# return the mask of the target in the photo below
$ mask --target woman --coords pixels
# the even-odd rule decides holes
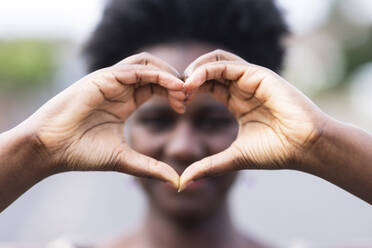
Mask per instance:
[[[279,11],[270,0],[223,1],[209,0],[200,1],[168,0],[115,0],[107,5],[103,18],[87,44],[86,52],[91,73],[52,99],[27,120],[0,136],[0,206],[2,210],[34,184],[52,174],[74,170],[111,170],[153,179],[139,179],[149,200],[148,211],[142,227],[131,236],[125,236],[104,247],[265,247],[262,243],[241,234],[234,228],[228,213],[227,195],[239,169],[294,169],[317,175],[349,191],[371,203],[372,154],[368,149],[372,144],[372,136],[362,130],[336,121],[325,114],[300,92],[273,71],[279,70],[284,52],[279,41],[287,31]],[[124,124],[129,125],[124,134]]]

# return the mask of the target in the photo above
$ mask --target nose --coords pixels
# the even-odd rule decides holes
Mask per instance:
[[[197,136],[197,133],[193,131],[192,125],[186,120],[180,120],[177,125],[172,134],[169,138],[166,146],[164,150],[165,159],[171,164],[175,165],[176,169],[180,169],[176,167],[185,167],[196,161],[202,159],[206,151],[206,147],[203,143],[201,138]]]

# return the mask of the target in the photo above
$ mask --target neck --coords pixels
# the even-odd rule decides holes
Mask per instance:
[[[226,203],[207,217],[203,218],[180,220],[172,216],[167,215],[156,209],[156,207],[151,206],[147,214],[143,231],[147,240],[148,247],[158,248],[179,247],[177,248],[190,247],[196,248],[203,247],[239,247],[233,242],[238,242],[240,236],[233,226],[228,210],[227,204]]]

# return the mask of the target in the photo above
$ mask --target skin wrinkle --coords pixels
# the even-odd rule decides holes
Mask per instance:
[[[257,84],[256,88],[254,90],[252,94],[251,92],[251,96],[244,100],[248,100],[247,101],[251,99],[252,98],[256,98],[256,100],[260,102],[260,101],[256,96],[256,95],[258,91],[261,86],[262,83],[264,79],[261,79]],[[246,70],[241,77],[237,80],[238,82],[241,78],[246,72]],[[263,103],[260,104],[263,105]],[[252,74],[251,77],[253,76]]]
[[[93,111],[98,112],[100,112],[105,113],[112,116],[117,119],[123,121],[119,116],[104,109],[96,109]]]
[[[134,74],[135,72],[136,84],[135,85],[143,83],[142,82],[142,77],[139,75],[137,70],[135,70]]]
[[[224,64],[224,69],[222,70],[220,74],[219,79],[216,80],[218,81],[222,84],[228,86],[226,85],[230,85],[228,84],[232,82],[231,81],[226,79],[225,80],[225,75],[227,68],[226,64],[225,66]]]
[[[144,65],[148,65],[148,60],[146,56],[144,59]]]
[[[92,117],[96,114],[95,112],[108,114],[109,115],[115,117],[115,119],[117,119],[121,121],[120,123],[123,123],[122,119],[118,116],[112,113],[111,113],[108,111],[100,109],[95,109],[92,111],[90,111],[89,115],[85,118],[86,120]],[[79,128],[83,126],[84,125],[80,125]],[[99,122],[98,124],[100,124]]]
[[[121,121],[108,121],[104,122],[94,125],[91,127],[87,129],[83,132],[81,136],[79,136],[78,140],[81,140],[83,137],[85,135],[92,130],[100,126],[106,125],[109,124],[121,124],[122,126],[123,122]]]
[[[35,141],[30,143],[33,144],[37,144],[35,145],[34,146],[36,151],[38,151],[38,153],[46,154],[47,156],[51,158],[52,156],[48,150],[45,144],[37,133],[38,132],[32,132],[31,135],[31,140]]]
[[[287,128],[288,129],[290,129],[290,127],[288,127],[286,123],[285,123],[279,118],[269,109],[267,109],[270,113],[271,115],[275,120],[276,121],[280,123],[280,125],[277,125],[281,132],[284,133],[285,133],[282,128],[281,125]],[[285,137],[288,143],[293,145],[297,147],[298,148],[302,148],[302,146],[294,139],[286,135],[283,137]]]
[[[220,53],[217,53],[215,59],[216,57],[216,61],[220,61],[221,60],[221,56]]]
[[[91,83],[95,85],[102,95],[105,101],[112,103],[126,103],[125,101],[117,100],[110,99],[108,98],[100,87],[98,83],[96,81],[92,80]]]
[[[305,141],[301,143],[300,143],[291,137],[290,137],[286,135],[284,137],[286,138],[287,142],[293,145],[298,149],[300,150],[304,150],[309,142],[312,143],[314,142],[310,142],[312,136],[315,136],[314,145],[322,133],[316,134],[315,135],[313,134],[318,132],[314,129],[316,128],[312,128],[310,132],[305,139]],[[278,127],[282,133],[286,133],[282,129],[281,125],[289,129],[291,128],[289,127],[288,127],[286,123],[285,123],[279,118],[275,115],[269,110],[275,120],[281,124],[280,126],[279,124]]]
[[[249,169],[249,166],[246,165],[249,165],[250,160],[246,159],[250,157],[252,158],[254,156],[249,156],[245,155],[245,153],[242,148],[234,143],[231,145],[237,150],[239,155],[235,156],[233,162],[236,163],[237,167],[239,170],[244,169]],[[253,165],[253,162],[252,163]]]
[[[205,79],[208,80],[209,78],[209,73],[208,68],[205,67]]]
[[[304,148],[307,147],[310,151],[314,145],[315,147],[315,145],[323,135],[324,134],[325,126],[327,124],[323,123],[321,127],[317,130],[313,129],[310,134],[306,137],[304,144]],[[309,140],[311,140],[311,136],[315,136],[315,138],[312,138],[312,141]],[[315,134],[312,133],[314,132]]]
[[[121,78],[117,77],[117,76],[115,72],[116,71],[111,71],[111,74],[115,80],[116,81],[120,83],[121,85],[126,86],[128,85],[119,79]]]
[[[154,173],[156,170],[154,172],[153,163],[151,163],[152,159],[152,158],[147,157],[146,159],[149,161],[146,163],[146,169],[147,167],[146,171]],[[146,176],[147,178],[151,178],[153,177],[149,174],[147,174]],[[155,162],[156,166],[157,164],[158,166],[159,162],[157,159]]]
[[[238,119],[243,118],[257,110],[263,106],[262,102],[261,104],[260,102],[259,104],[246,112],[242,113],[238,118]]]
[[[282,139],[275,130],[272,126],[264,122],[256,120],[252,120],[245,122],[245,124],[252,123],[257,123],[265,126],[271,129],[273,133],[277,136],[282,145],[283,149],[284,148],[286,147]],[[279,166],[279,165],[276,161],[272,161],[274,165],[275,164],[278,168],[281,168],[281,166]]]
[[[121,168],[120,163],[121,165],[120,160],[121,154],[124,153],[124,150],[116,148],[114,150],[118,149],[118,152],[116,152],[116,155],[112,155],[110,159],[111,159],[111,162],[109,163],[112,171],[120,171],[120,166]],[[122,145],[121,144],[119,145],[118,146],[118,147]]]
[[[109,167],[114,171],[121,171],[119,170],[120,166],[120,158],[124,152],[123,147],[123,142],[121,141],[119,145],[118,145],[114,148],[112,153],[111,153],[109,158],[108,160],[107,167]]]

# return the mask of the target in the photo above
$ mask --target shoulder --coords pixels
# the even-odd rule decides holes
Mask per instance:
[[[128,236],[125,236],[121,238],[117,239],[113,241],[96,247],[90,247],[93,248],[142,248],[143,246],[141,245],[142,243],[140,238],[136,235],[132,235]],[[77,247],[75,248],[79,248],[81,247]]]

